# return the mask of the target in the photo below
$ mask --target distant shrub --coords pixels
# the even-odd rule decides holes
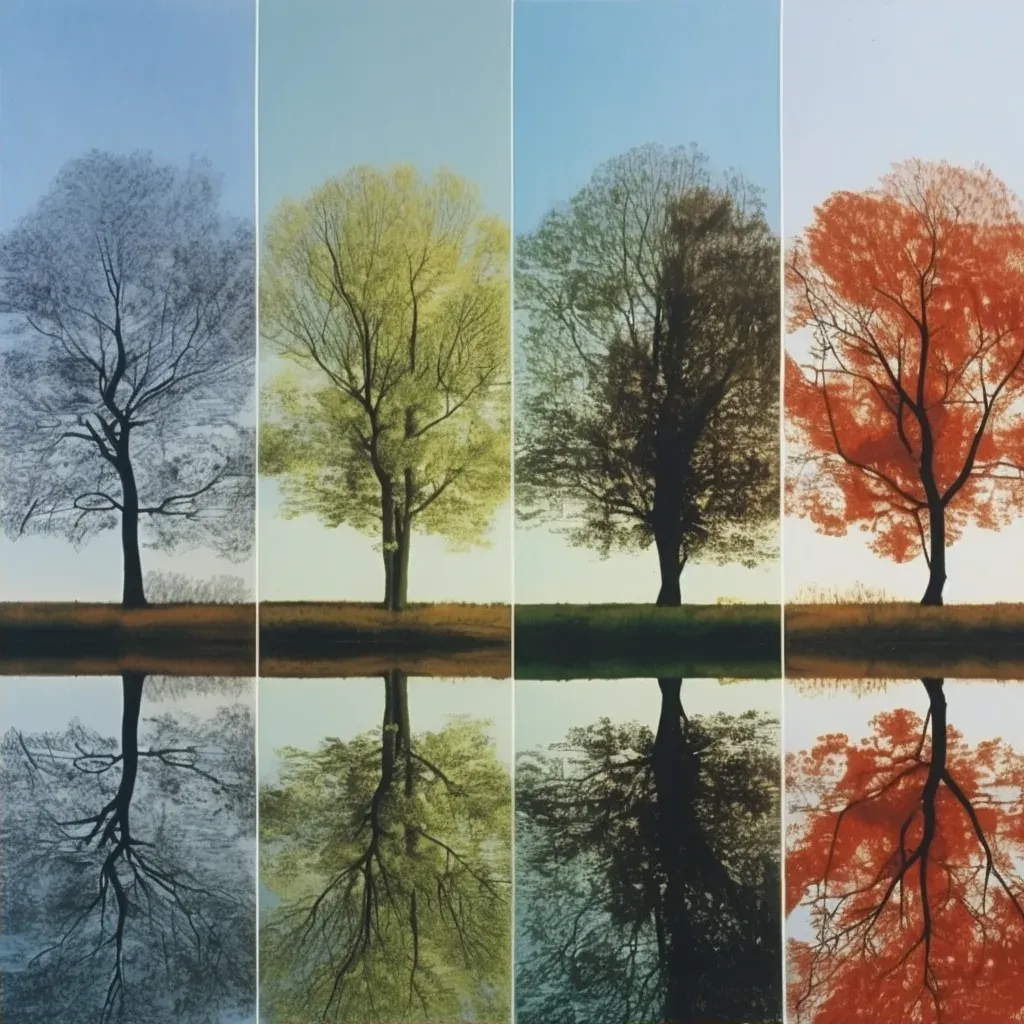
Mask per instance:
[[[835,586],[808,585],[800,589],[794,597],[791,603],[796,604],[873,604],[896,603],[897,599],[884,588],[872,586],[858,582],[851,586],[843,588]]]
[[[146,575],[145,588],[147,599],[150,603],[194,603],[198,604],[213,603],[238,604],[252,600],[251,592],[243,578],[229,575],[217,575],[204,579],[197,579],[178,572],[152,572]]]

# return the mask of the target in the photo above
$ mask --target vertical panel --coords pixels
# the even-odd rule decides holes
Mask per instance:
[[[0,216],[0,674],[14,676],[0,685],[3,778],[0,946],[3,976],[0,1016],[28,1023],[54,1020],[252,1022],[256,1011],[254,576],[256,293],[254,97],[255,7],[253,0],[138,5],[108,0],[97,5],[6,3],[0,18],[0,62],[3,68],[3,192]]]
[[[509,666],[511,582],[510,9],[502,0],[321,4],[261,3],[260,65],[261,385],[259,520],[262,672],[260,723],[260,1008],[267,1021],[508,1020],[511,1000],[511,740]]]
[[[512,828],[512,736],[510,683],[487,679],[430,680],[393,669],[374,679],[262,679],[260,685],[260,1007],[266,1021],[314,1020],[360,1021],[509,1020],[511,1012]]]
[[[3,972],[0,1010],[5,1020],[33,1023],[63,1019],[169,1024],[183,1019],[235,1024],[254,1021],[256,1000],[255,687],[251,679],[147,676],[128,672],[121,677],[7,678],[0,685],[0,715],[3,797],[0,855],[0,960]]]
[[[506,0],[322,4],[269,1],[261,6],[260,76],[261,366],[260,599],[264,604],[264,652],[291,629],[309,629],[307,652],[314,657],[325,634],[354,640],[398,627],[397,610],[423,650],[446,644],[508,644],[511,591],[510,512],[510,11]],[[388,613],[368,620],[370,604]],[[288,610],[280,602],[317,602]]]
[[[783,80],[787,315],[785,398],[787,503],[785,521],[787,828],[787,967],[789,1019],[799,1024],[1013,1020],[1024,1011],[1013,965],[1020,961],[1023,887],[1017,818],[1020,799],[1019,675],[1020,585],[1016,565],[1024,497],[1018,466],[1024,339],[1019,309],[1024,231],[1021,148],[1003,126],[1019,118],[1023,101],[1004,76],[1020,14],[1011,4],[994,3],[966,23],[955,6],[911,3],[894,10],[845,3],[829,7],[790,0],[785,5]],[[836,76],[829,40],[839,38],[858,59]]]
[[[779,275],[778,4],[753,2],[725,9],[665,3],[521,2],[515,8],[514,80],[516,415],[516,1013],[520,1021],[782,1020],[779,720],[779,665]]]
[[[628,642],[639,618],[660,624],[647,634],[647,654],[677,655],[695,615],[752,629],[731,648],[778,652],[778,612],[748,606],[779,604],[779,217],[778,2],[756,0],[726,7],[658,2],[524,2],[515,11],[515,87],[516,544],[517,662],[533,675],[529,662],[546,659],[566,615],[580,626],[570,657],[612,655],[615,643]],[[747,605],[743,610],[695,609],[718,603]]]
[[[520,1022],[565,1021],[782,1021],[780,794],[780,683],[766,681],[620,679],[516,682],[516,1010]]]

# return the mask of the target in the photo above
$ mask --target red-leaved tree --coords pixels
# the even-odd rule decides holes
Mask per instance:
[[[1024,1020],[1020,967],[1024,960],[1024,797],[1024,757],[998,738],[970,747],[947,722],[942,679],[925,679],[929,710],[925,719],[905,708],[881,714],[873,720],[873,733],[858,743],[841,734],[823,735],[811,750],[788,755],[787,785],[790,818],[786,870],[790,1018],[797,1024],[989,1024]]]
[[[877,553],[903,563],[923,552],[930,573],[922,604],[941,604],[946,575],[946,549],[969,524],[999,530],[1024,507],[1024,419],[1020,413],[1024,387],[1024,221],[1017,198],[988,170],[913,161],[898,166],[874,190],[835,193],[822,204],[786,259],[789,330],[810,329],[812,341],[806,357],[788,354],[785,383],[789,451],[788,506],[827,535],[844,535],[854,524],[871,532]]]

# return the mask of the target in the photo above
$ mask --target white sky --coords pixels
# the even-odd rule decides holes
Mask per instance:
[[[1024,35],[1024,7],[1012,0],[983,0],[967,5],[955,0],[828,0],[785,0],[783,7],[783,236],[789,240],[811,221],[814,207],[836,190],[871,188],[895,163],[909,158],[942,159],[961,165],[986,164],[1017,193],[1024,196],[1024,150],[1017,127],[1024,119],[1024,92],[1017,82],[1021,39]],[[844,589],[858,582],[887,589],[894,597],[918,601],[928,580],[922,557],[902,567],[875,557],[858,531],[840,539],[818,536],[808,522],[789,517],[783,526],[785,599],[790,600],[807,585]],[[1018,601],[1024,599],[1024,580],[1009,553],[1024,545],[1023,521],[996,535],[972,529],[947,553],[947,602]]]
[[[787,682],[785,691],[784,746],[787,752],[809,750],[821,735],[831,732],[845,732],[854,742],[870,733],[870,720],[881,712],[898,708],[909,708],[924,716],[928,708],[927,695],[920,680],[891,681],[884,690],[873,690],[865,694],[856,693],[852,685],[839,682],[825,690],[803,691],[797,682]],[[1018,748],[1024,748],[1024,685],[1019,681],[951,680],[944,683],[949,724],[962,733],[969,744],[1000,737]]]
[[[381,553],[375,549],[375,539],[345,525],[330,531],[311,515],[288,521],[276,515],[281,493],[277,481],[262,478],[259,484],[259,592],[262,600],[339,600],[380,602],[383,598],[384,576]],[[440,602],[511,603],[511,511],[508,502],[499,507],[486,546],[466,551],[449,551],[443,538],[413,534],[410,560],[409,601]]]
[[[560,535],[547,528],[518,528],[515,535],[515,598],[517,603],[654,603],[660,584],[657,557],[654,547],[642,553],[617,552],[604,559],[588,549],[571,547]],[[683,603],[714,603],[720,598],[736,598],[751,602],[778,603],[781,585],[780,565],[776,563],[751,570],[735,565],[692,564],[687,566],[681,576]]]

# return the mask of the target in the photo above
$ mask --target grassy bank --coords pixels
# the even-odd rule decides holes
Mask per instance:
[[[1024,678],[1024,604],[922,606],[916,603],[879,602],[877,603],[788,604],[785,611],[786,674],[803,677],[860,678],[912,678],[928,675],[952,678]]]
[[[388,612],[378,604],[346,602],[263,602],[259,606],[261,641],[295,629],[317,637],[329,634],[337,642],[382,644],[413,639],[421,643],[502,645],[511,642],[511,610],[509,605],[438,604],[411,605],[399,613]]]
[[[255,675],[256,608],[251,604],[169,604],[129,610],[115,604],[84,603],[0,603],[0,674],[58,675],[115,674],[128,670],[157,674],[247,676]]]
[[[520,605],[515,608],[515,665],[517,677],[538,679],[652,677],[711,677],[778,678],[780,674],[781,639],[779,606],[767,605],[692,605],[664,609],[647,605]]]
[[[415,675],[466,676],[505,678],[511,676],[511,608],[507,605],[440,604],[411,606],[399,613],[388,612],[376,604],[344,603],[269,602],[260,604],[260,672],[269,676],[371,676],[389,668],[401,668]]]
[[[125,670],[164,674],[255,675],[257,608],[252,604],[163,604],[128,610],[116,604],[70,603],[0,603],[0,674],[115,674]],[[419,605],[395,615],[369,603],[264,603],[259,606],[261,671],[268,675],[354,676],[375,674],[388,668],[402,668],[415,674],[510,676],[511,612],[509,606]]]

